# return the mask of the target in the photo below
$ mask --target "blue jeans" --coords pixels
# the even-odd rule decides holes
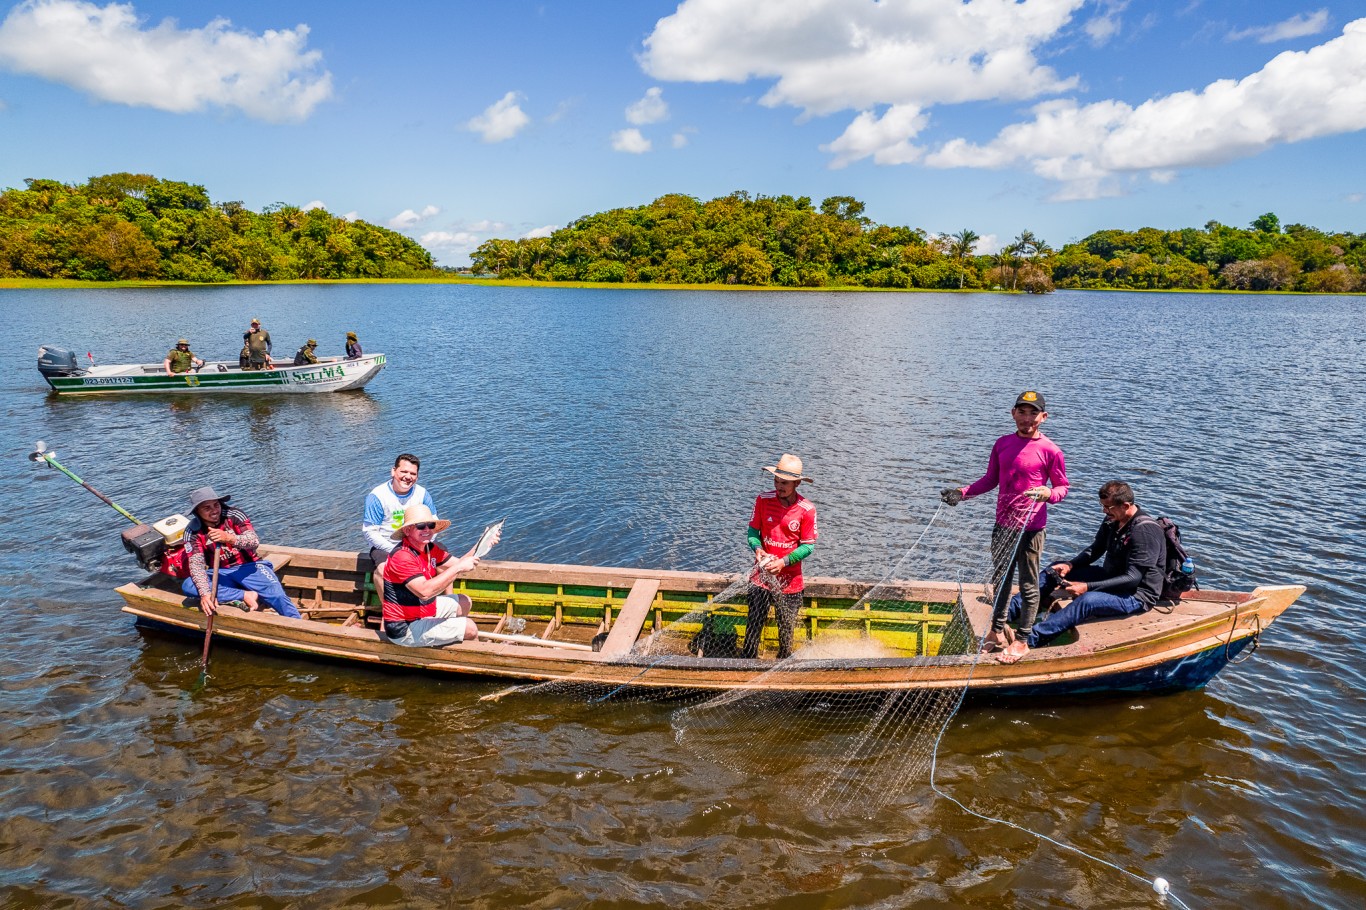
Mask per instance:
[[[1129,616],[1146,612],[1151,607],[1132,595],[1123,596],[1097,591],[1087,591],[1060,610],[1049,614],[1035,624],[1024,640],[1031,649],[1047,643],[1058,636],[1080,624],[1096,619]],[[1093,565],[1073,569],[1068,576],[1068,580],[1085,582],[1101,579],[1103,570]],[[1010,601],[1010,617],[1013,622],[1021,610],[1020,598],[1017,593]],[[1040,573],[1040,588],[1046,587],[1047,575]]]
[[[258,594],[262,602],[281,615],[292,618],[301,618],[301,614],[285,592],[269,561],[256,561],[219,571],[216,598],[219,602],[244,600],[246,591],[252,591]],[[199,593],[192,578],[186,578],[182,584],[182,591],[189,596],[198,597]],[[212,581],[212,569],[208,572]]]

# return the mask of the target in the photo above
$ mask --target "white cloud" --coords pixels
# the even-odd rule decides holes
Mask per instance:
[[[643,136],[637,128],[628,128],[613,133],[611,137],[612,148],[617,151],[635,154],[642,154],[650,151],[652,147],[651,141]]]
[[[662,98],[662,89],[658,87],[650,87],[642,98],[628,106],[625,111],[626,121],[636,126],[656,123],[668,118],[668,105]]]
[[[993,255],[998,252],[1003,248],[1004,244],[997,234],[989,234],[981,235],[974,245],[973,250],[973,255]]]
[[[1097,4],[1101,9],[1096,15],[1086,22],[1083,28],[1094,46],[1102,46],[1119,33],[1122,27],[1121,15],[1128,5],[1128,0],[1102,0]]]
[[[676,149],[681,149],[689,144],[691,135],[697,132],[696,127],[686,126],[675,132],[671,137],[671,146]]]
[[[466,229],[470,231],[482,232],[501,231],[507,227],[506,223],[484,219],[480,221],[475,222],[466,226]]]
[[[1248,28],[1230,32],[1227,37],[1230,41],[1253,37],[1260,43],[1273,43],[1322,33],[1327,27],[1329,20],[1329,11],[1324,8],[1310,14],[1299,14],[1269,26]]]
[[[440,209],[432,205],[427,205],[419,212],[407,209],[387,221],[389,226],[398,230],[405,230],[410,229],[418,224],[439,214]]]
[[[449,254],[465,253],[474,250],[482,241],[478,234],[466,231],[433,231],[422,234],[419,238],[419,242],[425,247],[434,252]]]
[[[1344,197],[1347,202],[1354,204],[1359,203],[1365,199],[1366,199],[1366,194],[1358,193],[1351,193]]]
[[[350,211],[341,216],[343,220],[350,222],[355,222],[359,220],[359,215],[357,211]]]
[[[326,209],[325,203],[319,200],[314,200],[302,206],[302,211],[308,211],[316,209]]]
[[[693,82],[776,80],[759,102],[766,106],[792,105],[808,116],[852,110],[858,113],[843,135],[825,147],[834,154],[836,168],[867,156],[883,163],[903,163],[918,157],[910,141],[926,122],[920,115],[935,105],[997,99],[1018,100],[1069,89],[1077,83],[1036,62],[1035,49],[1055,36],[1087,0],[1031,0],[1021,3],[998,0],[886,0],[880,3],[850,3],[845,0],[745,0],[684,0],[673,14],[660,20],[646,40],[640,64],[653,78]],[[873,110],[884,105],[889,109],[879,117]]]
[[[217,17],[202,28],[182,29],[173,18],[148,28],[131,3],[110,3],[104,6],[80,0],[29,0],[14,7],[0,26],[0,66],[74,88],[100,100],[179,113],[200,111],[213,106],[236,109],[252,118],[276,122],[306,119],[316,106],[332,96],[332,75],[322,67],[322,53],[305,49],[310,27],[301,24],[292,29],[269,29],[260,34],[233,28],[229,20]]]
[[[561,227],[557,225],[546,225],[534,229],[522,235],[521,239],[544,238],[549,237],[557,230]]]
[[[924,157],[928,166],[999,168],[1024,162],[1039,176],[1061,183],[1058,199],[1095,198],[1122,193],[1124,176],[1146,174],[1159,182],[1170,179],[1172,169],[1216,165],[1256,154],[1272,146],[1366,129],[1366,18],[1346,25],[1342,35],[1307,51],[1280,53],[1258,71],[1240,80],[1219,80],[1198,91],[1185,91],[1153,99],[1135,107],[1114,99],[1081,106],[1071,99],[1046,101],[1033,108],[1034,120],[1007,126],[991,141],[981,146],[955,138]]]
[[[482,142],[490,143],[501,142],[512,138],[530,123],[530,119],[521,109],[518,102],[523,96],[518,91],[509,91],[498,101],[488,107],[479,115],[466,122],[466,128],[481,135]]]

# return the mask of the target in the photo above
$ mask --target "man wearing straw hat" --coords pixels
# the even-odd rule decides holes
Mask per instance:
[[[779,643],[778,659],[786,659],[792,655],[795,624],[802,605],[804,586],[801,563],[811,553],[818,535],[815,505],[796,492],[802,482],[814,482],[804,474],[801,458],[791,454],[783,454],[776,465],[763,467],[774,477],[774,490],[758,494],[747,532],[748,545],[754,553],[755,566],[748,593],[748,615],[742,653],[745,658],[758,658],[764,627],[771,608],[776,608]]]
[[[346,332],[345,357],[348,360],[360,359],[363,355],[363,350],[361,345],[358,340],[357,334],[353,331]]]
[[[480,563],[473,548],[457,561],[433,539],[450,525],[449,521],[436,519],[426,504],[416,503],[406,509],[401,526],[390,536],[400,544],[386,561],[383,576],[382,626],[385,636],[395,644],[413,647],[437,647],[476,639],[479,630],[468,616],[473,606],[469,596],[447,594],[455,577],[472,570]],[[490,543],[496,543],[501,533],[495,529]]]
[[[167,376],[186,373],[193,369],[198,369],[204,366],[204,361],[193,354],[190,350],[188,339],[179,338],[175,347],[168,352],[163,364],[164,370]]]
[[[199,596],[201,609],[207,614],[215,613],[220,602],[243,601],[252,611],[264,604],[283,616],[300,619],[300,613],[283,588],[269,562],[258,560],[259,538],[246,514],[240,509],[226,505],[232,496],[216,494],[212,487],[205,486],[190,492],[192,516],[184,534],[186,558],[191,576],[182,583],[182,589],[188,596]],[[216,590],[212,590],[208,567],[215,558],[219,570]]]

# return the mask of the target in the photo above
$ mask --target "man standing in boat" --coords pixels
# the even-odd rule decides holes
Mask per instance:
[[[186,558],[191,576],[182,583],[182,589],[188,596],[198,596],[203,613],[214,614],[220,601],[243,601],[252,610],[258,609],[261,602],[283,616],[300,618],[300,613],[281,585],[270,563],[258,560],[259,539],[247,515],[238,508],[226,506],[230,495],[218,496],[211,487],[202,487],[190,492],[192,517],[184,533]],[[209,571],[216,552],[218,587],[213,591]]]
[[[1136,504],[1131,486],[1123,481],[1110,481],[1099,489],[1100,507],[1105,517],[1091,545],[1066,562],[1053,563],[1049,568],[1050,578],[1042,578],[1035,591],[1046,595],[1054,591],[1074,598],[1066,607],[1051,613],[1027,634],[1022,630],[1017,638],[998,659],[1005,663],[1015,663],[1033,649],[1078,625],[1098,618],[1123,617],[1147,612],[1160,598],[1164,580],[1166,541],[1162,527]],[[1021,608],[1018,594],[1011,602],[1012,614]]]
[[[776,465],[763,468],[774,476],[774,490],[758,494],[747,530],[747,542],[754,555],[755,566],[748,592],[748,615],[742,653],[745,658],[758,658],[764,628],[771,608],[776,608],[779,643],[778,659],[786,659],[792,655],[795,624],[802,605],[804,585],[801,562],[811,553],[818,536],[816,506],[796,492],[800,483],[814,481],[803,474],[803,462],[793,454],[783,454]]]
[[[434,540],[436,534],[450,526],[450,521],[436,519],[428,507],[419,503],[408,508],[399,527],[391,536],[397,547],[387,560],[383,576],[383,633],[392,643],[412,647],[437,647],[476,639],[479,630],[468,617],[473,605],[468,595],[448,595],[454,578],[475,568],[480,563],[473,548],[457,561]],[[501,533],[495,528],[490,543],[496,543]]]
[[[204,366],[204,361],[193,354],[190,350],[188,340],[184,338],[179,338],[175,347],[169,351],[163,364],[164,369],[167,376],[186,373],[192,369],[196,370]]]
[[[403,452],[395,459],[390,480],[375,487],[366,497],[363,516],[363,532],[369,547],[370,556],[375,565],[375,579],[383,576],[385,561],[398,545],[393,533],[402,527],[406,510],[411,506],[421,504],[430,512],[435,513],[434,503],[426,489],[417,483],[421,463],[417,456]]]
[[[1018,569],[1019,588],[1023,594],[1023,608],[1019,611],[1020,637],[1030,635],[1039,607],[1038,581],[1047,520],[1047,504],[1060,502],[1068,492],[1064,452],[1040,430],[1048,416],[1043,394],[1029,389],[1019,395],[1010,413],[1016,425],[1015,432],[998,438],[992,449],[986,474],[968,486],[942,490],[941,499],[949,506],[999,487],[996,509],[996,522],[992,535],[993,574],[996,590],[991,629],[984,639],[984,650],[1004,649],[1011,643],[1007,627],[1012,569]]]
[[[260,318],[254,318],[251,322],[249,330],[243,336],[248,361],[246,369],[252,370],[273,369],[273,363],[271,355],[272,346],[271,337],[268,331],[262,328]]]

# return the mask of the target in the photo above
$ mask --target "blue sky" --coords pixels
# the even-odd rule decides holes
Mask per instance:
[[[1057,246],[1104,228],[1245,225],[1263,212],[1327,229],[1366,232],[1366,5],[1357,3],[1085,0],[612,0],[608,2],[309,2],[0,1],[0,187],[19,187],[31,176],[72,182],[123,170],[203,184],[216,201],[310,206],[400,229],[455,266],[483,239],[545,233],[580,216],[677,192],[708,199],[731,192],[858,197],[874,221],[946,233],[969,227],[983,236],[982,253],[1028,228]]]

